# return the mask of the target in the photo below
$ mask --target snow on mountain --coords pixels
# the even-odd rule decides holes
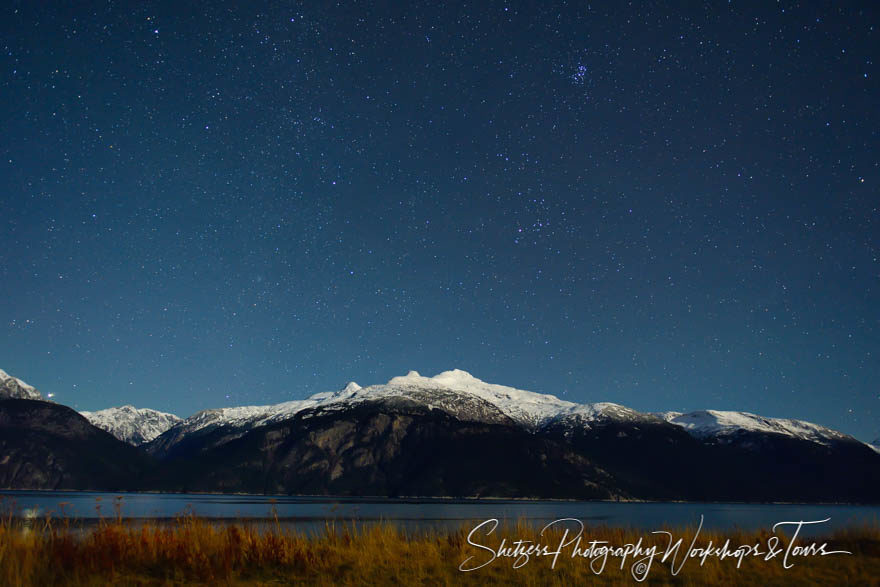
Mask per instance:
[[[126,406],[81,414],[96,426],[131,444],[147,443],[169,430],[175,431],[168,443],[173,444],[189,434],[208,427],[231,426],[245,430],[288,419],[309,408],[344,409],[364,402],[396,398],[442,410],[460,419],[500,423],[513,421],[529,429],[535,429],[557,422],[564,422],[566,426],[587,426],[600,421],[665,421],[681,427],[697,438],[731,439],[740,432],[779,434],[823,444],[852,437],[819,425],[794,419],[768,418],[745,412],[706,410],[686,413],[676,412],[642,413],[617,404],[605,402],[581,404],[563,400],[553,396],[485,382],[462,370],[456,369],[425,378],[415,371],[391,379],[388,383],[363,387],[352,381],[339,391],[317,393],[304,400],[295,400],[273,405],[245,406],[203,410],[183,420],[172,414]],[[0,369],[0,398],[42,399],[41,394],[32,386]],[[867,445],[880,454],[880,438]]]
[[[867,444],[871,448],[876,452],[880,453],[880,438],[876,438],[873,442]]]
[[[120,406],[93,412],[79,412],[95,426],[109,432],[122,441],[135,445],[143,444],[152,440],[176,424],[182,421],[178,416],[150,409],[139,409],[130,405]]]
[[[487,383],[462,370],[445,371],[433,377],[424,377],[415,371],[411,371],[405,376],[394,377],[384,386],[372,386],[364,389],[365,395],[381,394],[382,395],[409,394],[417,390],[445,390],[458,393],[460,397],[472,397],[481,399],[495,407],[504,415],[521,424],[531,427],[537,426],[563,413],[576,409],[578,404],[562,400],[552,395],[541,394],[500,385]]]
[[[353,393],[358,391],[358,390],[362,389],[360,385],[353,381],[351,381],[342,389],[342,393]]]
[[[199,412],[180,422],[177,428],[193,431],[215,425],[244,426],[257,426],[272,422],[278,419],[292,416],[304,409],[317,405],[319,401],[310,398],[306,400],[296,400],[272,405],[244,406],[210,409]]]
[[[42,396],[34,387],[15,377],[10,376],[0,368],[0,399],[9,398],[14,398],[38,400],[43,400]]]
[[[683,414],[683,412],[673,411],[666,411],[662,412],[653,412],[652,414],[656,416],[665,421],[669,422],[673,419]]]
[[[584,421],[589,422],[605,420],[610,420],[634,422],[639,421],[649,421],[658,422],[662,419],[652,414],[642,413],[618,404],[607,402],[600,402],[589,404],[578,404],[573,408],[560,413],[558,417],[567,417],[572,416]]]
[[[430,390],[435,389],[449,390],[465,397],[469,396],[479,398],[497,408],[504,415],[520,424],[533,429],[561,419],[576,421],[582,424],[606,420],[641,421],[649,420],[656,421],[656,417],[648,414],[644,414],[623,406],[608,402],[580,404],[560,399],[553,395],[537,393],[501,385],[487,383],[462,370],[455,369],[443,372],[431,378],[423,377],[413,370],[406,376],[392,378],[386,386],[374,386],[378,388],[384,387],[383,393],[407,392],[415,388]],[[372,392],[374,388],[365,388],[368,394]]]
[[[824,444],[851,437],[818,425],[797,420],[768,418],[744,412],[717,411],[642,413],[617,404],[604,402],[583,404],[562,400],[553,396],[485,382],[464,371],[456,369],[426,378],[415,371],[393,378],[385,384],[362,387],[352,381],[340,391],[317,393],[304,400],[296,400],[274,405],[232,407],[202,411],[178,423],[172,428],[173,434],[164,441],[171,446],[188,434],[208,427],[231,426],[244,430],[288,419],[305,409],[320,408],[325,411],[349,408],[364,402],[384,400],[404,400],[442,410],[462,420],[502,423],[512,421],[531,430],[556,423],[563,423],[567,426],[590,426],[597,422],[668,422],[683,428],[696,437],[729,439],[740,431],[781,434]]]
[[[850,438],[849,436],[813,423],[791,419],[769,418],[746,412],[706,410],[680,414],[668,412],[665,419],[671,423],[680,426],[695,436],[702,438],[712,437],[727,438],[742,431],[779,434],[823,444],[838,440]]]
[[[349,382],[342,390],[335,392],[323,392],[315,394],[304,400],[294,400],[277,404],[219,408],[204,410],[176,423],[171,429],[172,437],[167,439],[166,445],[171,446],[189,434],[211,427],[228,426],[248,429],[291,418],[297,413],[306,409],[342,400],[359,392],[362,388],[356,382]]]
[[[305,400],[295,400],[274,405],[248,406],[212,409],[199,412],[175,425],[170,445],[186,435],[208,427],[221,426],[252,428],[291,418],[300,411],[311,408],[342,409],[365,402],[401,398],[446,411],[462,419],[475,419],[483,421],[500,421],[506,416],[518,422],[532,425],[541,419],[553,416],[561,410],[574,408],[578,405],[560,400],[554,397],[485,383],[463,371],[455,370],[442,373],[432,378],[422,377],[414,370],[405,376],[392,378],[386,385],[374,385],[363,388],[354,382],[348,383],[341,391],[316,393]]]
[[[457,369],[443,372],[433,377],[424,377],[415,371],[391,379],[387,384],[362,387],[352,381],[340,391],[317,393],[304,400],[296,400],[274,405],[249,406],[204,410],[175,425],[167,444],[173,444],[190,433],[213,426],[229,426],[239,428],[252,428],[291,418],[300,411],[311,408],[321,408],[325,410],[344,409],[364,402],[395,399],[408,400],[432,409],[440,409],[460,419],[499,423],[512,421],[531,429],[563,417],[576,419],[580,424],[601,419],[657,419],[613,403],[579,404],[562,400],[552,395],[536,393],[505,386],[487,383],[464,371]]]

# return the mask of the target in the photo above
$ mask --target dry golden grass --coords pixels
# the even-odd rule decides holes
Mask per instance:
[[[549,557],[533,557],[521,568],[513,569],[514,558],[500,558],[477,571],[462,573],[458,567],[470,556],[476,565],[492,556],[467,542],[473,524],[452,532],[405,532],[390,524],[327,526],[323,532],[310,536],[274,524],[261,528],[244,524],[221,525],[186,515],[172,524],[135,524],[117,517],[84,530],[71,526],[70,521],[43,519],[28,522],[8,517],[0,521],[0,585],[220,585],[304,583],[322,585],[452,585],[469,584],[566,585],[590,583],[637,585],[631,575],[632,556],[621,571],[619,558],[610,558],[601,575],[591,570],[590,561],[571,557],[572,547],[564,549],[554,569]],[[747,558],[739,569],[736,560],[709,558],[702,567],[698,559],[689,559],[676,576],[670,572],[671,561],[654,560],[646,584],[697,585],[880,585],[880,529],[875,525],[840,532],[821,540],[800,538],[798,544],[828,541],[828,550],[848,550],[852,555],[798,557],[793,568],[783,569],[782,554],[770,560]],[[474,541],[496,549],[501,541],[531,540],[558,547],[563,532],[556,530],[542,536],[528,524],[518,523],[498,528],[491,536],[475,534]],[[643,546],[657,545],[663,552],[667,537],[610,527],[587,527],[583,548],[589,540],[602,540],[619,547],[643,539]],[[719,545],[729,538],[732,546],[758,543],[765,549],[770,532],[702,532],[694,546]],[[676,538],[683,538],[682,555],[687,548],[696,529],[672,531]]]

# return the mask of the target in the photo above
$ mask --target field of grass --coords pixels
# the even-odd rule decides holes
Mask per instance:
[[[82,529],[69,520],[45,518],[26,520],[9,516],[0,521],[0,585],[221,585],[302,583],[324,585],[458,585],[462,584],[567,585],[593,583],[635,586],[634,571],[646,578],[645,584],[700,585],[880,585],[880,528],[874,525],[837,533],[820,539],[799,537],[794,546],[805,547],[827,543],[825,551],[848,551],[853,554],[806,554],[789,549],[791,532],[774,545],[772,532],[699,532],[692,549],[719,547],[729,540],[728,551],[742,555],[721,559],[717,552],[709,554],[701,565],[702,551],[690,549],[696,528],[670,530],[673,545],[680,537],[683,541],[676,555],[661,561],[669,545],[671,536],[601,526],[585,527],[580,543],[575,542],[572,528],[553,527],[540,536],[539,529],[520,523],[500,526],[488,535],[489,526],[467,525],[456,531],[405,532],[390,524],[327,526],[323,532],[308,536],[273,522],[260,528],[249,524],[219,524],[185,515],[170,524],[138,523],[116,517]],[[658,547],[648,570],[646,553],[624,556],[626,545],[640,541],[642,548]],[[531,552],[527,558],[516,552],[516,540],[544,545],[541,556]],[[589,550],[594,540],[622,549],[608,553],[603,560],[598,542]],[[497,556],[503,539],[509,556]],[[481,567],[464,573],[460,568]]]

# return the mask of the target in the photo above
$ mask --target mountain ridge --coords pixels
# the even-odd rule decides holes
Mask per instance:
[[[339,495],[442,495],[545,498],[722,501],[841,501],[876,504],[880,473],[880,453],[850,436],[804,421],[767,418],[744,412],[643,413],[609,402],[578,404],[552,396],[484,382],[467,372],[453,369],[428,378],[413,372],[367,388],[351,382],[342,389],[280,404],[203,410],[184,420],[166,419],[149,433],[171,426],[148,442],[122,433],[126,426],[117,426],[116,435],[128,438],[127,443],[97,427],[81,414],[56,403],[24,399],[0,400],[0,439],[7,456],[0,452],[0,485],[19,488],[114,488],[126,485],[133,490],[246,492]],[[105,424],[130,424],[161,413],[124,406],[92,418]]]
[[[530,430],[537,430],[558,420],[577,421],[586,426],[600,420],[665,421],[677,426],[700,438],[714,437],[731,440],[737,431],[776,434],[822,443],[853,437],[826,427],[802,420],[764,417],[747,412],[711,410],[701,410],[685,413],[678,412],[644,413],[612,402],[579,403],[567,401],[550,394],[543,394],[485,382],[462,370],[456,369],[442,372],[432,377],[425,377],[412,370],[407,375],[393,377],[387,383],[362,387],[352,382],[339,391],[317,393],[305,399],[260,406],[243,406],[204,410],[180,421],[171,428],[181,433],[192,433],[210,426],[232,426],[253,428],[282,420],[309,408],[353,405],[360,402],[390,397],[409,397],[423,402],[429,406],[439,407],[464,418],[480,416],[472,412],[478,409],[475,405],[453,405],[458,401],[477,398],[486,402],[503,415]],[[498,418],[498,413],[482,416]]]
[[[592,422],[603,419],[623,419],[647,421],[659,419],[681,427],[699,438],[716,438],[729,441],[740,432],[776,433],[823,443],[852,436],[824,426],[798,419],[765,417],[748,412],[705,409],[685,413],[674,411],[649,413],[639,411],[611,402],[580,403],[563,400],[552,394],[543,394],[483,381],[464,370],[451,369],[430,377],[421,376],[418,371],[409,371],[406,375],[393,377],[385,384],[376,384],[364,387],[352,381],[337,391],[316,393],[303,400],[292,400],[275,404],[235,406],[202,410],[186,418],[149,408],[138,408],[129,405],[112,407],[101,410],[80,412],[94,424],[126,442],[136,445],[146,444],[173,428],[180,434],[189,434],[209,427],[232,426],[250,429],[289,418],[303,410],[319,406],[344,405],[385,397],[407,396],[466,417],[465,407],[452,405],[463,398],[478,398],[486,401],[505,416],[531,430],[535,430],[561,419],[587,426]],[[0,396],[43,400],[41,393],[20,379],[0,370]],[[864,444],[880,452],[880,439]],[[437,394],[443,390],[461,394],[457,397]]]

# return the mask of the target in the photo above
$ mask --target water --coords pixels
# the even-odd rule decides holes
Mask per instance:
[[[667,527],[698,526],[703,515],[703,528],[724,530],[737,527],[745,530],[770,529],[776,522],[822,520],[830,518],[829,522],[803,529],[802,535],[828,532],[849,527],[880,523],[880,506],[768,504],[690,503],[632,503],[520,500],[393,499],[233,495],[27,491],[0,491],[0,512],[26,518],[69,517],[87,525],[103,518],[116,518],[117,510],[123,518],[146,520],[169,520],[186,513],[217,521],[274,522],[276,511],[278,520],[286,527],[292,526],[306,531],[324,528],[327,521],[342,523],[390,522],[407,529],[436,529],[470,527],[490,518],[513,522],[521,520],[538,527],[562,518],[575,518],[587,525],[623,527],[649,531]]]

